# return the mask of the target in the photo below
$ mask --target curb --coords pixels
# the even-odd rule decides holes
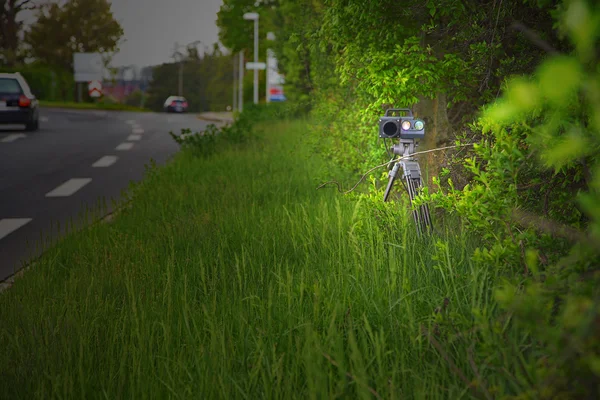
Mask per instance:
[[[222,118],[206,116],[201,114],[199,114],[198,116],[197,114],[197,119],[214,122],[223,123],[233,123],[235,119],[231,118]]]

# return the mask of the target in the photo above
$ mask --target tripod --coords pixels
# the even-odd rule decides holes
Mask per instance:
[[[388,175],[389,179],[384,195],[384,202],[387,202],[392,188],[395,181],[398,177],[399,169],[402,168],[402,182],[409,195],[411,205],[413,205],[414,199],[422,186],[421,170],[418,161],[411,155],[415,153],[415,149],[417,146],[415,139],[400,139],[400,143],[392,146],[393,154],[405,157],[395,162]],[[415,223],[417,227],[417,232],[419,236],[432,229],[431,219],[428,207],[425,203],[412,211]]]

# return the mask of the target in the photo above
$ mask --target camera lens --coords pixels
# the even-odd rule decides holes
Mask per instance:
[[[416,130],[422,130],[424,128],[424,124],[423,121],[417,120],[414,125]]]
[[[397,134],[397,127],[395,123],[391,121],[387,121],[383,126],[383,132],[386,136],[391,137]]]
[[[403,121],[402,124],[402,129],[405,130],[410,130],[411,124],[410,126],[410,121]]]

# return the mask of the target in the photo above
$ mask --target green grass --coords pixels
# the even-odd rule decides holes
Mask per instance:
[[[456,230],[447,230],[434,239],[417,239],[405,213],[389,230],[365,202],[345,197],[332,190],[315,190],[326,164],[303,143],[307,125],[299,121],[264,125],[260,138],[242,146],[229,146],[213,156],[198,159],[185,151],[165,167],[151,170],[144,182],[133,190],[133,207],[126,209],[109,224],[100,224],[62,240],[9,290],[0,294],[0,398],[224,398],[346,398],[449,399],[470,398],[467,384],[454,367],[473,379],[475,374],[466,354],[476,335],[451,331],[445,316],[470,324],[473,309],[492,313],[490,288],[496,278],[492,271],[476,267],[469,261],[474,245]],[[442,332],[432,341],[423,335],[423,329]],[[490,385],[503,381],[484,369]],[[344,172],[332,170],[330,176],[345,176]],[[450,304],[436,314],[447,298]],[[434,344],[444,341],[442,353]],[[384,206],[391,212],[398,204]]]
[[[63,108],[74,109],[97,109],[104,110],[125,111],[146,112],[150,111],[148,109],[117,103],[105,103],[101,102],[89,103],[66,102],[50,101],[41,100],[39,104],[43,107]]]

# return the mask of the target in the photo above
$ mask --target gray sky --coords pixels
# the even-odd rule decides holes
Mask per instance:
[[[121,50],[113,59],[113,66],[134,64],[140,67],[172,61],[171,57],[175,42],[183,45],[199,40],[209,46],[218,41],[218,29],[216,25],[217,14],[222,4],[222,0],[112,0],[112,10],[115,17],[121,24],[124,30],[124,36],[125,42],[120,46]]]

